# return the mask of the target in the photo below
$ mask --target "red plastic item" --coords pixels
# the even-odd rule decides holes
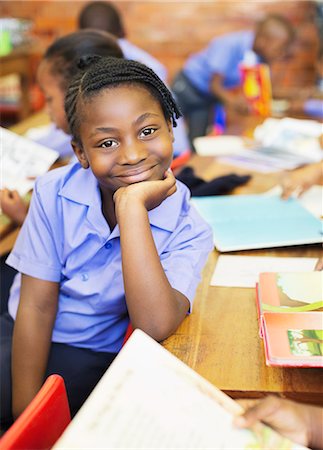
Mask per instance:
[[[127,328],[125,336],[123,341],[122,346],[124,346],[124,345],[131,335],[133,331],[133,327],[132,326],[130,322]]]
[[[48,377],[40,390],[27,407],[0,440],[0,450],[41,450],[50,449],[55,443],[61,435],[71,420],[69,405],[63,378],[59,375],[54,374]]]
[[[189,149],[178,156],[174,158],[170,166],[172,170],[176,169],[186,164],[192,155],[191,151]]]

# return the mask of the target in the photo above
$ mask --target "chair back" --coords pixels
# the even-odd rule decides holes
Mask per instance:
[[[71,420],[70,412],[67,395],[63,378],[59,375],[54,374],[49,376],[38,393],[0,440],[0,450],[41,450],[50,449],[61,435]]]

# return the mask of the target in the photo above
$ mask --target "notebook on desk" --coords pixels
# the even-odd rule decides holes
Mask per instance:
[[[267,365],[274,366],[301,367],[323,367],[323,273],[319,271],[314,272],[297,272],[260,273],[259,282],[256,289],[257,295],[257,306],[260,336],[263,340],[266,360]]]
[[[215,247],[221,252],[266,248],[299,245],[318,243],[322,242],[322,222],[308,211],[295,199],[282,200],[279,196],[247,195],[229,196],[193,197],[191,200],[201,215],[212,226]]]

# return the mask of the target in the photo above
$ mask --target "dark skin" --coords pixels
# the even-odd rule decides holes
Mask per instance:
[[[288,32],[281,24],[274,20],[269,20],[256,30],[255,41],[252,49],[270,65],[275,61],[283,57],[286,53],[290,39]],[[226,89],[223,84],[225,78],[220,74],[216,73],[212,76],[210,87],[213,94],[223,102],[226,107],[235,111],[241,114],[245,114],[249,112],[249,106],[245,98],[241,95]]]
[[[172,147],[173,137],[171,124],[165,118],[160,105],[143,86],[121,86],[111,89],[106,89],[89,101],[79,106],[77,113],[81,115],[80,142],[73,142],[73,148],[83,168],[92,171],[98,181],[101,193],[103,214],[111,230],[119,223],[125,295],[130,319],[134,328],[140,328],[158,341],[165,339],[177,329],[189,310],[189,301],[184,295],[171,287],[161,264],[151,231],[147,212],[156,207],[176,191],[176,180],[168,170],[172,157]],[[12,377],[13,381],[13,413],[16,418],[24,409],[41,387],[45,374],[58,303],[59,283],[44,281],[23,274],[23,282],[13,341]],[[145,271],[136,269],[144,267]]]

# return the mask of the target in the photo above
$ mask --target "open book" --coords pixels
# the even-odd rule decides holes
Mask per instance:
[[[322,225],[321,221],[304,208],[297,199],[291,198],[283,201],[279,196],[267,196],[259,194],[254,195],[233,195],[202,197],[192,197],[192,202],[203,217],[212,226],[215,246],[220,252],[298,245],[322,242]]]
[[[297,272],[261,273],[257,287],[257,305],[260,331],[260,335],[263,339],[267,365],[278,366],[303,367],[323,367],[323,273],[318,271],[314,272]]]
[[[300,449],[304,447],[295,444],[277,434],[269,428],[261,424],[257,424],[252,431],[233,428],[232,417],[243,410],[237,403],[216,388],[141,331],[136,329],[81,409],[55,445],[54,449],[152,449],[266,449]]]
[[[34,186],[35,178],[47,172],[50,167],[59,157],[59,153],[22,136],[0,127],[1,146],[2,150],[0,158],[0,162],[2,169],[1,188],[7,188],[11,190],[17,190],[21,196],[25,196]]]

